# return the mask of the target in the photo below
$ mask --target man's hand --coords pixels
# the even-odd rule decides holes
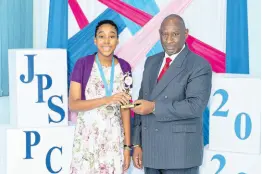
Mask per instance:
[[[133,109],[133,111],[137,114],[142,115],[146,115],[152,113],[153,110],[155,106],[155,103],[150,101],[144,100],[137,100],[133,103],[136,104],[138,104],[138,106],[135,106]]]
[[[133,153],[133,157],[132,157],[134,165],[136,168],[141,169],[143,168],[142,159],[142,151],[141,147],[137,146],[139,147],[135,147]]]

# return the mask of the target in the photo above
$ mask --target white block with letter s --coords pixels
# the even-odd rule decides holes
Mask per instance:
[[[11,124],[20,128],[27,127],[46,127],[68,125],[68,114],[67,110],[68,106],[67,87],[67,57],[66,50],[62,49],[45,49],[41,50],[33,49],[9,49],[9,77],[10,109],[10,116]]]
[[[260,174],[261,172],[261,162],[260,155],[251,154],[235,153],[229,152],[215,151],[208,149],[207,145],[204,150],[204,154],[203,163],[200,167],[199,172],[200,170],[200,174]]]
[[[69,172],[72,155],[74,128],[73,126],[61,126],[57,127],[44,128],[18,129],[11,129],[7,130],[7,174],[19,174],[17,173],[26,174],[42,174],[53,173],[68,174]]]
[[[209,148],[212,150],[236,152],[245,153],[256,154],[260,154],[260,129],[261,125],[260,110],[261,105],[260,96],[261,87],[259,78],[253,78],[248,75],[218,74],[213,76],[213,84],[210,101],[210,119],[209,142]]]

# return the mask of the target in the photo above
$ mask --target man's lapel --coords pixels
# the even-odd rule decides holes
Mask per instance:
[[[183,63],[189,51],[187,47],[187,45],[179,54],[171,64],[167,71],[165,73],[162,77],[162,78],[159,82],[154,85],[154,88],[151,94],[150,100],[154,100],[161,92],[169,83],[171,81],[181,72],[184,70],[185,66]],[[157,76],[158,75],[160,68],[159,68],[157,72]],[[163,62],[163,59],[162,60]],[[160,65],[161,67],[161,64]],[[157,80],[157,77],[156,78]]]

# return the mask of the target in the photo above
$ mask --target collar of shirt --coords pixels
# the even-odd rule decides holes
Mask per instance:
[[[165,64],[166,60],[167,57],[171,58],[172,60],[170,64],[174,61],[178,54],[185,48],[185,43],[183,47],[180,51],[179,53],[178,51],[178,53],[171,56],[168,56],[167,52],[166,54],[165,52],[165,56],[163,61],[159,72],[158,75],[158,77]]]

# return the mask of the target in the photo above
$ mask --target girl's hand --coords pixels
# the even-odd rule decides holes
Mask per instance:
[[[128,169],[130,165],[131,158],[130,155],[130,151],[128,150],[124,150],[124,160],[123,169],[125,173]]]
[[[131,98],[129,95],[124,92],[120,92],[120,93],[115,94],[109,97],[106,97],[106,103],[107,105],[114,104],[120,104],[124,105],[129,103],[129,101]]]

